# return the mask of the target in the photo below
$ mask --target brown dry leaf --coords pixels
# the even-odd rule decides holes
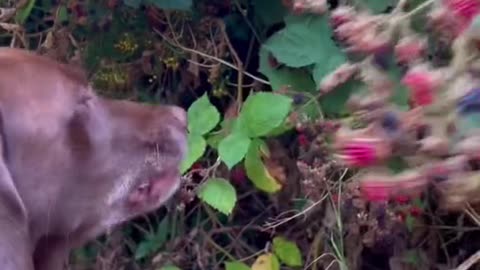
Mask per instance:
[[[278,181],[281,185],[285,185],[287,178],[285,170],[286,169],[282,166],[276,161],[272,159],[268,158],[264,158],[263,160],[266,168],[270,175]]]

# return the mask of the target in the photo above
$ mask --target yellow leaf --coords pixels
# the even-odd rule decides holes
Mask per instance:
[[[272,253],[265,253],[267,254],[260,255],[256,260],[250,269],[255,270],[278,270],[280,269],[280,265],[277,257]]]
[[[251,143],[246,155],[245,160],[245,164],[246,172],[248,177],[254,184],[257,188],[263,191],[270,193],[274,193],[280,190],[282,186],[276,178],[271,175],[261,158],[261,153],[260,149],[262,141],[255,139]]]

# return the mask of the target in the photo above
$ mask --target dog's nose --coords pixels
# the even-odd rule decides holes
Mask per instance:
[[[175,119],[179,121],[182,126],[186,127],[187,125],[187,113],[183,108],[176,106],[171,106],[170,109],[171,113]]]

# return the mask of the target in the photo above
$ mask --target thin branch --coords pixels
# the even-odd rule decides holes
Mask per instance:
[[[456,268],[454,269],[457,270],[468,270],[472,266],[479,261],[480,261],[480,250],[479,250],[471,256]]]
[[[173,46],[175,46],[186,52],[193,53],[203,57],[206,58],[216,61],[230,68],[234,69],[238,71],[238,69],[235,65],[217,57],[206,54],[200,51],[194,50],[186,47],[178,43],[176,44],[173,42],[159,31],[155,29],[152,30],[159,35],[167,42]],[[270,82],[269,82],[258,77],[246,71],[241,72],[246,76],[250,77],[250,78],[255,80],[266,85],[270,85]]]

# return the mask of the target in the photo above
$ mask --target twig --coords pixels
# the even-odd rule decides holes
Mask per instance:
[[[209,55],[200,51],[194,50],[186,47],[178,43],[176,44],[173,42],[159,31],[155,29],[152,30],[159,35],[167,42],[171,45],[179,48],[184,51],[191,53],[198,54],[198,55],[215,61],[238,71],[238,69],[235,65],[217,57]],[[257,81],[266,85],[270,85],[270,82],[269,82],[258,77],[246,71],[241,72],[246,76],[247,76]]]
[[[453,270],[468,270],[472,266],[479,261],[480,261],[480,250],[478,251],[472,255],[466,260],[456,268]]]
[[[303,215],[305,215],[310,211],[323,202],[329,195],[330,194],[325,194],[322,198],[305,209],[298,213],[292,216],[276,222],[267,222],[265,225],[264,229],[265,231],[274,229],[275,228],[279,226],[297,218]]]
[[[435,0],[428,0],[418,6],[417,7],[406,14],[400,17],[399,20],[403,20],[408,18],[418,13],[429,6],[435,2]]]
[[[238,55],[229,38],[225,28],[225,23],[224,25],[223,21],[218,20],[216,21],[220,28],[223,36],[230,51],[237,65],[238,74],[237,83],[237,112],[239,113],[241,109],[242,105],[243,95],[243,76],[244,66],[242,61]]]

